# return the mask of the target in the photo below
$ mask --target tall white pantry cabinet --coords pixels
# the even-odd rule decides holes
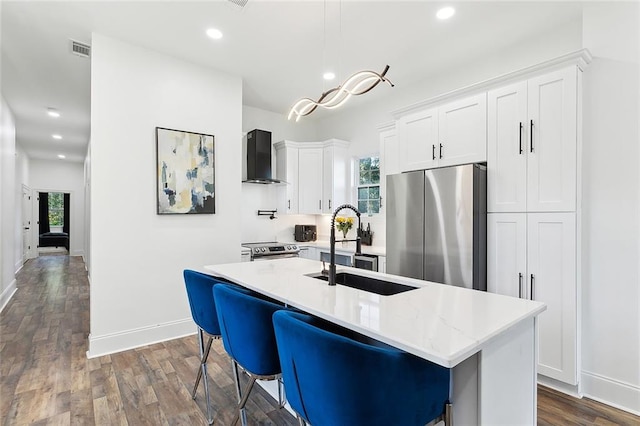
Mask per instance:
[[[582,70],[592,61],[588,50],[581,50],[561,57],[435,97],[393,112],[396,122],[379,127],[383,168],[396,173],[480,161],[487,161],[487,257],[488,291],[547,303],[547,310],[538,317],[538,370],[540,381],[566,391],[578,391],[579,348],[580,212]],[[455,132],[467,137],[451,139]],[[388,168],[384,158],[389,155],[391,160]]]
[[[578,385],[578,253],[579,135],[581,88],[581,72],[578,66],[573,65],[488,91],[487,163],[488,195],[488,269],[488,291],[545,302],[548,309],[539,316],[538,329],[538,373],[571,386]]]

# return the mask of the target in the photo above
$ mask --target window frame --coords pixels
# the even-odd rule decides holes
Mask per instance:
[[[369,155],[365,155],[354,158],[354,172],[355,204],[360,212],[365,215],[370,216],[381,214],[381,208],[380,204],[382,187],[381,180],[381,172],[380,155],[376,153]],[[374,170],[378,170],[378,183],[367,183],[361,184],[361,174],[360,165],[361,161],[368,158],[377,160],[377,168],[373,169],[369,168],[369,171]],[[378,192],[378,198],[372,198],[360,199],[360,189],[364,189],[377,188]],[[368,207],[370,203],[377,201],[378,205],[378,209],[377,212],[371,212]],[[367,211],[365,212],[361,211],[360,206],[360,201],[367,201]]]

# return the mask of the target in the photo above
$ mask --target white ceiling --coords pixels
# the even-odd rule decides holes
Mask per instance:
[[[243,104],[285,114],[296,100],[304,96],[317,98],[321,92],[337,85],[352,73],[364,69],[381,72],[386,64],[391,65],[387,76],[397,85],[405,86],[463,62],[471,56],[488,54],[580,17],[583,4],[574,1],[506,2],[467,1],[454,3],[456,15],[448,21],[438,21],[434,14],[446,2],[434,1],[313,1],[309,0],[289,1],[250,0],[245,8],[241,9],[223,0],[206,1],[140,2],[27,2],[1,2],[1,91],[15,115],[18,143],[31,158],[56,159],[57,153],[64,153],[70,161],[83,161],[90,132],[90,60],[70,54],[69,38],[90,44],[92,31],[243,77]],[[321,77],[324,66],[336,62],[337,78],[331,83],[324,83]],[[204,34],[210,26],[222,29],[224,38],[215,42]],[[55,120],[46,115],[47,106],[59,109],[63,116]],[[303,119],[316,119],[327,113],[317,112]],[[62,134],[62,142],[51,139],[52,133]],[[364,95],[358,102],[366,102]]]

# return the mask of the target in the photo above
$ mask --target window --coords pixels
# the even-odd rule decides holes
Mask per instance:
[[[379,213],[380,207],[380,166],[379,157],[367,157],[359,159],[357,198],[358,198],[358,210],[364,214],[372,214]]]
[[[49,193],[48,200],[48,206],[49,226],[64,226],[64,198],[63,193]]]

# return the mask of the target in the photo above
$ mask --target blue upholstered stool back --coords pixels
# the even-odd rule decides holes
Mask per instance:
[[[220,329],[213,296],[213,286],[220,283],[216,278],[202,273],[186,269],[183,273],[187,293],[192,316],[195,323],[208,334],[215,336],[220,336]]]
[[[219,321],[225,350],[239,365],[254,375],[273,375],[281,373],[272,320],[273,313],[285,307],[259,298],[248,290],[237,287],[221,284],[214,287],[213,291],[216,302]]]
[[[328,324],[309,315],[288,311],[279,311],[274,314],[273,319],[287,399],[294,410],[313,426],[336,425],[424,425],[442,414],[449,394],[450,370],[391,347],[381,347],[365,344],[327,330]]]

